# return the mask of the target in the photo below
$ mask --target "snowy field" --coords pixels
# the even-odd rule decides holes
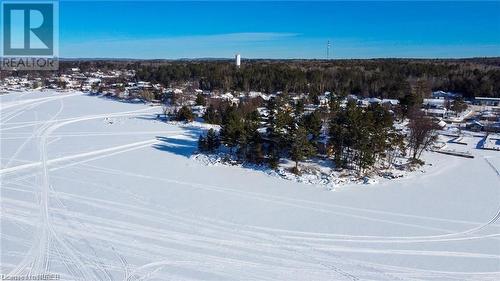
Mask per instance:
[[[424,155],[429,165],[424,173],[416,172],[404,178],[384,181],[370,185],[346,185],[330,191],[323,187],[298,183],[271,176],[261,171],[238,167],[208,166],[190,158],[195,148],[200,128],[162,123],[154,118],[161,108],[115,101],[78,93],[25,92],[0,95],[1,111],[0,135],[1,217],[1,252],[0,273],[15,276],[48,273],[59,274],[61,280],[442,280],[500,280],[500,152],[475,149],[481,138],[465,137],[466,146],[449,143],[446,148],[471,152],[476,158],[470,159],[434,153]]]

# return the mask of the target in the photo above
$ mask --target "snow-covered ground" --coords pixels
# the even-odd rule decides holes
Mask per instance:
[[[425,154],[427,162],[433,164],[423,173],[418,171],[400,179],[383,181],[370,185],[345,185],[332,191],[319,186],[288,181],[250,168],[224,166],[208,166],[191,158],[201,127],[167,124],[154,119],[161,108],[140,104],[124,103],[77,93],[24,93],[1,94],[0,153],[1,199],[1,250],[0,273],[15,275],[59,274],[62,280],[500,280],[500,152],[475,148],[481,138],[471,136],[461,139],[469,145],[447,143],[447,149],[469,152],[476,157],[470,159],[434,153]]]

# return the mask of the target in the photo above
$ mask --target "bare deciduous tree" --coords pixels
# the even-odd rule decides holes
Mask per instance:
[[[408,125],[409,130],[408,141],[408,146],[413,159],[418,160],[425,149],[429,147],[436,142],[437,138],[436,132],[439,128],[436,122],[432,119],[426,116],[421,110],[417,108],[413,108],[409,113],[408,118],[409,116],[410,121]]]

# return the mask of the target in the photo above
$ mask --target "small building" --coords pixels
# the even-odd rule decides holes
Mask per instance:
[[[488,110],[484,111],[482,111],[479,116],[480,121],[481,120],[492,121],[497,121],[500,117],[496,112]]]
[[[490,106],[499,106],[500,104],[500,98],[484,97],[475,97],[474,102],[475,105]]]
[[[484,125],[480,122],[476,120],[472,120],[466,124],[466,129],[477,132],[482,131],[484,129]]]
[[[432,92],[432,98],[435,99],[439,99],[454,100],[462,97],[462,95],[460,94],[450,92],[438,91],[434,91],[436,92]]]
[[[399,100],[395,99],[382,99],[382,103],[383,105],[396,106],[399,104]]]
[[[442,109],[445,108],[445,100],[443,99],[424,99],[423,102],[423,106],[426,108]]]
[[[445,121],[441,120],[436,124],[442,129],[444,129],[447,125],[447,123]]]
[[[425,114],[428,116],[436,117],[440,118],[444,118],[446,116],[447,110],[443,108],[432,108],[428,109],[424,109]]]
[[[488,124],[487,124],[484,129],[485,131],[489,132],[500,133],[500,122],[493,122]]]
[[[372,97],[373,98],[368,98],[367,100],[370,105],[375,104],[381,104],[382,102],[382,100],[378,98]]]

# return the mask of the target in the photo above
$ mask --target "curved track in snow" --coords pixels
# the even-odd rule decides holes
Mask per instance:
[[[276,189],[265,175],[255,173],[271,190],[248,188],[249,183],[234,181],[233,177],[247,180],[238,168],[228,168],[227,178],[197,178],[195,174],[181,175],[185,170],[203,173],[212,169],[216,176],[219,168],[200,167],[185,157],[199,132],[176,126],[170,126],[139,118],[156,109],[135,105],[122,105],[107,113],[94,113],[91,105],[88,114],[72,117],[68,110],[76,101],[103,106],[102,101],[79,94],[32,98],[27,95],[2,105],[0,133],[3,148],[10,148],[10,154],[1,155],[2,166],[0,170],[1,190],[1,223],[10,227],[2,231],[0,239],[8,246],[2,253],[1,273],[16,275],[56,272],[65,280],[372,280],[497,280],[500,276],[500,268],[493,266],[500,261],[500,252],[486,246],[498,245],[500,209],[489,217],[475,218],[433,216],[426,213],[388,211],[383,205],[379,208],[347,205],[343,202],[312,200],[322,190],[305,186],[291,187],[283,186],[282,193],[270,192]],[[42,105],[54,109],[47,120],[25,120],[26,110],[36,110]],[[385,234],[370,234],[380,229],[359,231],[341,224],[351,220],[361,225],[386,227]],[[309,229],[295,222],[307,224],[310,219],[323,223],[339,222],[338,227],[325,232],[308,224]],[[284,228],[280,221],[274,221],[278,227],[261,218],[273,218],[274,212],[290,222]],[[39,155],[23,160],[31,143],[36,143]],[[483,158],[499,177],[498,170],[488,157]],[[392,228],[416,235],[390,234]],[[111,118],[124,120],[113,124],[100,122]],[[311,193],[311,198],[303,198],[292,193],[302,194]],[[437,267],[427,260],[440,262],[445,268]],[[66,152],[62,155],[55,153],[60,146]],[[492,178],[490,169],[484,172],[485,177]],[[80,148],[71,152],[71,143]],[[284,211],[291,212],[290,217],[282,216]]]

